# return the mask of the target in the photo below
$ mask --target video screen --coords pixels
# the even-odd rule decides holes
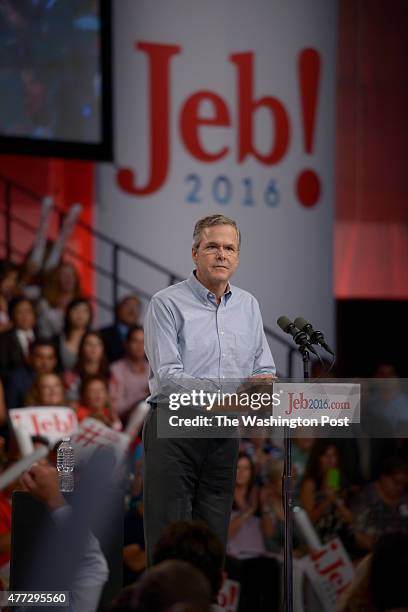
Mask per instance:
[[[8,137],[72,143],[101,144],[104,139],[104,120],[103,111],[104,95],[103,79],[107,76],[104,72],[102,46],[102,27],[101,2],[97,0],[0,0],[0,137]]]

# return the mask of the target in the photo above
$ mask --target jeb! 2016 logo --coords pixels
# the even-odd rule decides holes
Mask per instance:
[[[237,77],[237,137],[236,146],[237,164],[243,163],[250,155],[266,166],[273,166],[282,160],[286,153],[290,142],[290,122],[289,115],[284,105],[277,97],[267,96],[256,98],[254,94],[254,54],[250,52],[230,54],[229,60],[235,68]],[[147,55],[149,79],[149,109],[150,174],[145,185],[138,184],[134,170],[130,168],[120,168],[117,173],[117,181],[120,188],[128,194],[137,196],[150,195],[159,190],[164,184],[168,175],[170,162],[170,110],[171,100],[170,61],[182,52],[181,46],[142,42],[134,46]],[[231,148],[224,146],[215,151],[205,149],[199,133],[205,126],[218,127],[232,127],[231,114],[226,100],[213,91],[203,90],[191,94],[182,104],[179,114],[179,129],[181,141],[188,152],[197,160],[206,163],[218,162],[228,156]],[[304,150],[308,155],[313,153],[315,125],[320,76],[320,54],[314,49],[308,48],[300,51],[298,58],[298,74],[301,122],[303,129]],[[311,208],[319,201],[321,189],[319,176],[313,169],[303,169],[296,178],[294,187],[299,204]],[[267,109],[274,128],[269,150],[263,153],[258,150],[254,138],[254,115],[259,108]],[[213,179],[212,194],[215,201],[226,205],[232,198],[232,182],[227,176],[221,175]],[[197,174],[190,174],[186,178],[189,190],[186,200],[191,203],[199,203],[201,199],[201,177]],[[274,207],[279,201],[279,188],[272,177],[264,188],[264,203]],[[242,179],[242,205],[254,206],[252,178],[246,177]],[[200,112],[203,102],[212,109],[212,117],[202,116]]]

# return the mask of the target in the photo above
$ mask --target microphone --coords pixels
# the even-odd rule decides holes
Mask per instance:
[[[293,338],[296,343],[301,347],[305,347],[311,352],[319,358],[320,356],[310,343],[308,338],[305,332],[299,330],[295,325],[289,318],[285,316],[280,316],[277,321],[278,326],[286,333],[290,334]]]
[[[326,342],[323,333],[319,331],[314,329],[310,323],[302,317],[297,317],[294,322],[295,326],[300,330],[308,335],[311,343],[319,345],[323,348],[329,353],[334,356],[334,352]]]

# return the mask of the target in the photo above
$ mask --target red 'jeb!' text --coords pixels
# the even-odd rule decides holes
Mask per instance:
[[[254,97],[254,52],[229,54],[229,59],[236,72],[237,125],[236,154],[237,162],[242,163],[250,156],[254,157],[261,163],[268,166],[279,163],[285,155],[290,141],[290,125],[288,112],[283,104],[277,97],[270,96]],[[130,168],[120,168],[117,174],[117,182],[122,190],[133,195],[146,195],[154,193],[162,187],[168,175],[170,159],[170,118],[171,98],[170,65],[174,57],[182,53],[182,46],[140,42],[134,46],[140,51],[146,54],[148,66],[149,116],[150,173],[147,182],[143,185],[138,184],[134,170]],[[214,91],[202,90],[191,94],[182,104],[179,115],[179,129],[181,141],[186,149],[193,157],[202,162],[211,163],[221,160],[230,153],[230,148],[226,145],[211,151],[204,147],[201,137],[201,130],[207,126],[216,127],[231,127],[231,112],[226,100]],[[269,113],[274,135],[267,151],[262,153],[258,150],[254,141],[254,114],[260,108],[266,109]],[[212,112],[211,116],[201,116],[203,102]]]
[[[50,408],[50,414],[46,416],[43,414],[27,414],[24,421],[20,415],[13,415],[13,421],[17,426],[25,421],[27,428],[33,435],[42,435],[46,436],[50,434],[60,434],[62,435],[71,433],[76,427],[76,423],[73,414],[68,414],[62,418],[59,414],[53,413]]]

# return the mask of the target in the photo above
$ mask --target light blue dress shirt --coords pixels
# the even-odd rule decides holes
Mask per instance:
[[[276,368],[263,329],[262,318],[257,300],[249,293],[237,287],[229,285],[218,306],[214,294],[201,284],[192,271],[188,279],[159,291],[152,298],[148,308],[145,320],[145,350],[150,366],[149,382],[150,394],[148,401],[155,402],[166,397],[177,388],[181,390],[197,389],[199,380],[210,380],[217,385],[222,384],[222,379],[237,380],[261,374],[275,374]]]

